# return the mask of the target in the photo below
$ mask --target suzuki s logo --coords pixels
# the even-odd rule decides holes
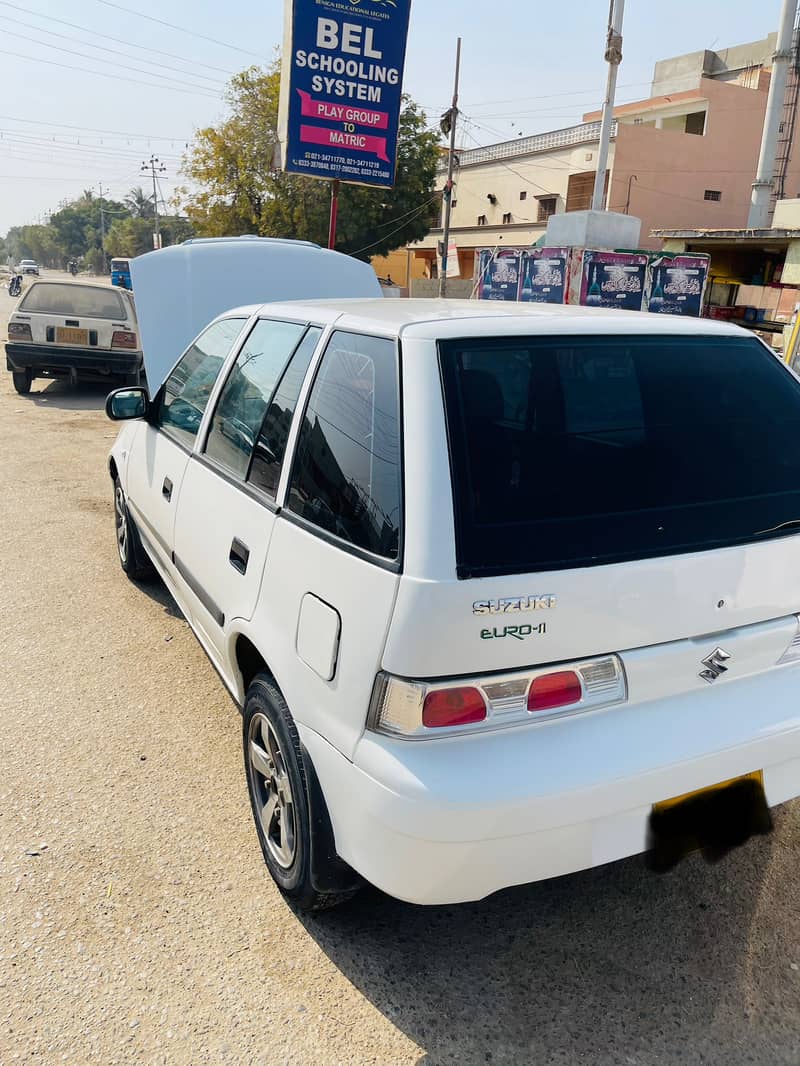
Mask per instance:
[[[711,685],[728,669],[727,663],[731,656],[721,648],[717,647],[712,653],[702,660],[702,664],[705,668],[698,675]]]

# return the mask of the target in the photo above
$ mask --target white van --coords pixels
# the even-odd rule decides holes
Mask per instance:
[[[202,331],[151,398],[135,388],[111,393],[107,410],[125,423],[110,456],[120,562],[132,578],[157,568],[243,713],[244,762],[258,837],[270,872],[284,893],[305,908],[326,906],[353,893],[361,878],[404,900],[433,905],[478,899],[507,886],[568,873],[645,851],[663,869],[694,845],[715,856],[770,826],[769,808],[800,794],[800,382],[757,338],[727,324],[579,308],[378,299],[256,305],[227,312]]]

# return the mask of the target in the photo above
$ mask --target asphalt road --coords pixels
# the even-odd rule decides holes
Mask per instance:
[[[774,835],[750,843],[714,867],[694,857],[663,878],[648,874],[639,859],[500,894],[475,905],[423,909],[395,902],[370,889],[341,909],[310,920],[297,918],[268,880],[252,827],[241,760],[239,715],[185,623],[157,583],[136,588],[123,576],[116,558],[105,456],[115,432],[102,413],[104,390],[35,382],[31,397],[18,397],[0,367],[0,672],[0,1063],[294,1064],[566,1064],[792,1064],[800,1063],[800,803],[780,808]],[[1,289],[0,316],[13,304]]]

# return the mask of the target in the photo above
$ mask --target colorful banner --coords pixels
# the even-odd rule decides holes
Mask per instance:
[[[494,251],[490,249],[476,250],[476,295],[478,299],[489,300],[517,301],[520,283],[520,262],[522,254],[519,249],[506,249]]]
[[[709,256],[659,256],[651,257],[649,268],[649,279],[647,308],[649,312],[699,317],[702,310],[703,295],[708,274]]]
[[[550,303],[564,304],[565,297],[569,248],[543,248],[524,251],[521,257],[519,299],[523,302]]]
[[[286,26],[279,120],[284,170],[308,176],[385,187],[394,183],[403,71],[411,0],[286,0]]]
[[[580,299],[581,305],[641,311],[643,307],[646,274],[649,257],[645,254],[586,250],[583,254]]]

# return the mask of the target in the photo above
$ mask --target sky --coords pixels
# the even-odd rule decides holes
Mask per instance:
[[[120,200],[133,186],[153,184],[141,165],[154,154],[165,168],[159,179],[165,200],[181,182],[180,160],[196,129],[213,124],[225,115],[224,89],[227,77],[252,63],[269,62],[282,39],[283,3],[279,0],[75,0],[0,0],[0,236],[11,226],[37,222],[88,187]],[[413,0],[404,87],[435,120],[450,105],[456,38],[462,36],[461,121],[459,141],[469,147],[571,125],[602,104],[606,73],[603,55],[609,0],[497,0],[493,3],[458,0]],[[627,0],[624,28],[624,58],[619,74],[618,103],[647,97],[656,60],[706,48],[717,49],[761,39],[777,28],[781,0],[676,0],[660,5],[648,0]]]

